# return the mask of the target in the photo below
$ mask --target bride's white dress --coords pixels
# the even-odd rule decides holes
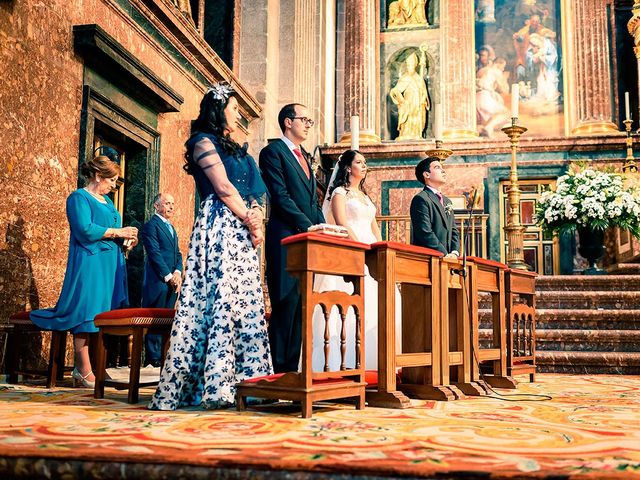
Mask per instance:
[[[346,190],[339,186],[332,192],[332,199],[336,195],[343,195],[347,198],[345,204],[347,226],[351,229],[359,242],[370,244],[378,241],[371,228],[376,214],[376,208],[369,198]],[[365,265],[364,293],[365,307],[364,321],[365,331],[365,369],[370,370],[377,370],[378,314],[377,302],[378,290],[378,282],[372,278]],[[324,372],[324,317],[320,306],[315,307],[313,322],[313,347],[312,370],[316,372]],[[340,343],[341,323],[337,307],[333,307],[329,321],[330,344],[329,365],[330,370],[340,370]],[[353,283],[346,283],[342,277],[319,275],[314,284],[314,291],[340,290],[350,294],[354,291]],[[351,308],[346,318],[346,368],[355,368],[355,315]],[[396,325],[399,326],[400,310],[399,295],[396,295]],[[398,332],[395,338],[402,339]],[[401,347],[397,346],[398,352]]]

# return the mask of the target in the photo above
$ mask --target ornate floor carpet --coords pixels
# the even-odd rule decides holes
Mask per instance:
[[[471,398],[450,403],[415,401],[412,409],[398,410],[370,408],[358,412],[350,405],[324,404],[314,410],[313,419],[303,420],[290,404],[269,405],[238,414],[235,410],[207,411],[195,409],[158,413],[145,408],[152,390],[144,390],[140,405],[124,404],[124,394],[107,388],[104,400],[94,400],[90,391],[85,389],[0,385],[0,478],[31,478],[39,475],[54,478],[175,478],[205,478],[215,471],[218,478],[323,478],[334,475],[343,478],[357,477],[500,478],[640,478],[640,377],[620,376],[577,376],[541,374],[536,384],[521,383],[517,391],[500,391],[504,393],[551,395],[552,401],[532,401],[532,397],[510,397],[513,401],[490,398]]]

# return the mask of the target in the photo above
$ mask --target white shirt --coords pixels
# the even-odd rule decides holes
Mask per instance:
[[[167,226],[173,237],[175,238],[175,230],[169,220],[165,218],[161,215],[159,213],[155,213],[154,215],[160,218]],[[167,274],[164,278],[165,283],[167,283],[173,276],[173,274],[169,273],[171,274]],[[174,273],[180,273],[180,271],[175,269]]]
[[[294,150],[298,149],[296,150],[302,151],[300,146],[296,146],[290,139],[283,135],[280,138],[287,146],[295,157],[296,159],[298,158],[294,151]]]

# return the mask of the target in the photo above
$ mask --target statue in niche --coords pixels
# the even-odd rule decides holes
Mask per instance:
[[[395,86],[390,89],[389,95],[394,104],[398,106],[398,135],[397,140],[421,139],[427,122],[427,112],[430,108],[430,103],[424,77],[426,69],[426,47],[422,46],[420,50],[420,60],[414,51],[404,60],[405,70],[398,80]],[[416,71],[419,64],[420,72]]]
[[[396,0],[389,4],[387,27],[395,27],[411,25],[428,25],[426,14],[426,0]]]
[[[191,8],[190,1],[188,0],[172,0],[172,2],[178,9],[187,19],[190,23],[194,24],[194,21]]]

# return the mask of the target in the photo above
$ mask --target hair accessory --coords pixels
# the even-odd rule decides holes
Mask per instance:
[[[99,146],[94,151],[94,155],[102,155],[108,157],[112,161],[116,163],[120,164],[121,156],[120,152],[113,148],[109,146]]]
[[[235,93],[235,91],[231,85],[228,82],[224,81],[213,84],[210,88],[209,87],[206,93],[211,93],[215,99],[225,101],[229,98],[231,94]]]

